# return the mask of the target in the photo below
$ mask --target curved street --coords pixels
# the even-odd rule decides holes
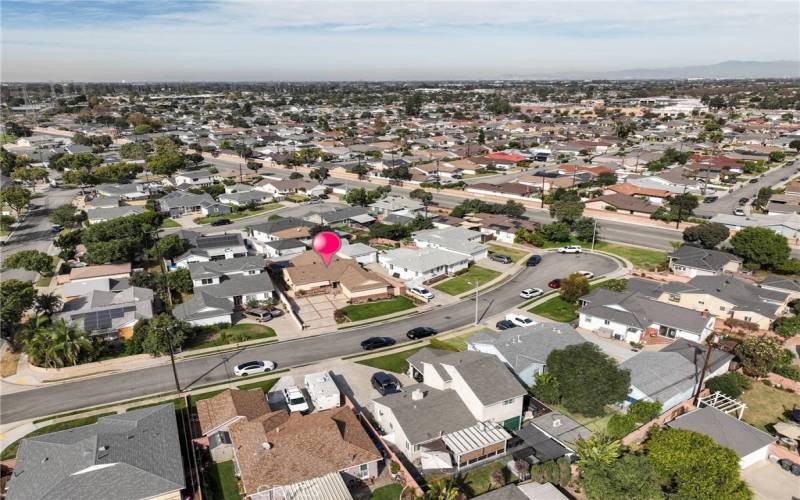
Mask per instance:
[[[279,368],[291,368],[333,358],[360,353],[360,342],[371,336],[389,336],[400,342],[406,341],[405,331],[416,326],[428,326],[445,331],[471,324],[474,319],[475,303],[473,297],[454,304],[411,316],[404,316],[384,323],[365,326],[318,336],[264,345],[182,361],[177,364],[181,387],[185,390],[226,380],[232,377],[232,367],[241,362],[257,359],[268,359],[276,362]],[[4,423],[39,417],[112,402],[174,390],[174,383],[170,365],[163,366],[56,384],[4,395],[0,399],[0,417]],[[548,252],[537,267],[523,269],[515,276],[498,287],[479,296],[479,313],[481,321],[519,305],[522,301],[517,294],[526,287],[536,287],[547,290],[547,283],[554,278],[560,278],[579,270],[591,271],[598,277],[616,271],[620,266],[616,260],[599,254],[562,255]]]

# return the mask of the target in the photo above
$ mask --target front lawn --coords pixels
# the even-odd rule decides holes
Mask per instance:
[[[391,299],[370,303],[351,305],[347,306],[341,309],[342,312],[349,320],[354,322],[374,318],[410,309],[416,307],[415,303],[407,297],[400,296],[396,296]]]
[[[573,321],[578,318],[577,309],[577,304],[573,304],[563,299],[560,295],[557,294],[544,302],[530,309],[529,312],[545,317],[554,321],[567,323]]]
[[[204,494],[205,497],[217,500],[237,500],[241,499],[239,492],[238,485],[234,465],[232,461],[217,463],[211,463],[206,471],[208,490]]]
[[[241,385],[236,388],[243,390],[260,389],[266,394],[278,381],[280,377],[276,377],[271,379]]]
[[[279,203],[270,203],[253,210],[244,210],[237,212],[232,212],[228,214],[216,216],[210,216],[198,218],[193,221],[199,224],[209,224],[217,220],[224,219],[234,220],[266,213],[283,207],[283,205]]]
[[[450,295],[456,296],[473,289],[477,286],[484,285],[499,276],[502,273],[475,265],[473,265],[464,273],[439,283],[432,288],[434,288]]]
[[[422,347],[401,351],[400,352],[363,360],[357,362],[357,363],[375,368],[380,370],[393,372],[396,373],[405,373],[408,369],[408,364],[407,360],[410,356],[419,351]]]
[[[374,490],[371,495],[371,500],[399,500],[403,489],[401,485],[394,483],[380,487]]]
[[[628,260],[636,267],[650,270],[656,267],[665,266],[668,260],[667,252],[614,243],[599,240],[595,242],[595,250],[602,251],[613,254]],[[591,249],[591,242],[581,241],[574,238],[567,242],[561,242],[547,241],[542,248],[558,248],[569,245],[580,245],[587,250]]]
[[[513,262],[516,262],[523,258],[529,254],[529,252],[499,245],[490,243],[486,245],[489,247],[489,254],[500,254],[508,256],[512,259]]]
[[[740,399],[747,405],[743,416],[743,420],[758,428],[769,432],[772,424],[786,420],[785,412],[798,406],[798,395],[768,386],[761,382],[753,382],[752,387],[741,395]]]
[[[0,460],[5,460],[15,458],[17,451],[22,439],[65,430],[92,424],[97,422],[98,419],[104,416],[117,414],[115,412],[110,412],[54,424],[40,428],[28,434],[19,440],[12,443],[1,452],[0,456]]]
[[[239,323],[217,331],[212,331],[206,334],[198,334],[194,338],[187,342],[185,350],[193,350],[226,345],[232,343],[275,337],[277,333],[270,327],[265,325],[253,323]]]
[[[160,226],[162,228],[175,228],[182,227],[178,222],[173,219],[169,218],[165,218],[162,222]]]

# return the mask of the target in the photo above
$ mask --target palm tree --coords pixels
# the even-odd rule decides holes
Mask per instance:
[[[619,457],[621,448],[621,442],[613,439],[603,434],[595,434],[586,440],[580,439],[575,444],[575,450],[579,457],[577,463],[578,467],[582,469],[596,465],[607,465],[613,462]]]
[[[60,297],[52,293],[39,294],[35,299],[34,311],[35,310],[37,314],[43,314],[47,316],[50,316],[61,308],[62,304]]]
[[[90,353],[93,349],[93,344],[85,333],[61,319],[45,329],[38,331],[31,339],[26,342],[26,351],[35,364],[44,364],[51,367],[62,367],[69,364],[76,365],[82,353]]]
[[[431,484],[429,490],[425,492],[424,499],[427,500],[458,500],[463,497],[461,490],[451,481],[443,479]]]

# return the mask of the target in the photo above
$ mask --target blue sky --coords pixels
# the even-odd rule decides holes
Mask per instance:
[[[346,80],[496,78],[539,75],[567,71],[591,71],[710,64],[726,60],[800,60],[800,3],[794,0],[741,2],[728,0],[662,1],[651,0],[585,1],[568,0],[512,2],[431,0],[424,2],[363,1],[169,0],[0,0],[2,27],[2,77],[4,81],[31,80]]]

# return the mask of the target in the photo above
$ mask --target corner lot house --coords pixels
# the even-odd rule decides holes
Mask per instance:
[[[185,487],[182,455],[174,407],[169,404],[102,417],[94,424],[23,439],[18,450],[15,469],[9,484],[6,496],[9,500],[43,500],[48,499],[75,500],[140,499],[181,500],[181,491]]]
[[[669,255],[669,268],[675,275],[689,277],[719,275],[726,272],[731,273],[739,271],[742,259],[730,253],[700,248],[687,245],[683,245]]]
[[[452,275],[461,270],[467,269],[471,260],[467,255],[431,247],[418,249],[400,248],[389,250],[378,256],[378,261],[391,275],[404,280],[423,282],[444,275]]]
[[[414,234],[413,240],[416,245],[421,248],[436,248],[461,254],[468,257],[472,261],[477,261],[488,257],[488,249],[485,245],[481,244],[482,236],[480,232],[454,227],[439,229],[432,229],[420,231]]]
[[[171,217],[176,218],[186,214],[197,213],[204,215],[222,215],[230,213],[230,208],[216,201],[208,193],[197,194],[181,191],[173,191],[158,200],[159,211],[166,214]]]

